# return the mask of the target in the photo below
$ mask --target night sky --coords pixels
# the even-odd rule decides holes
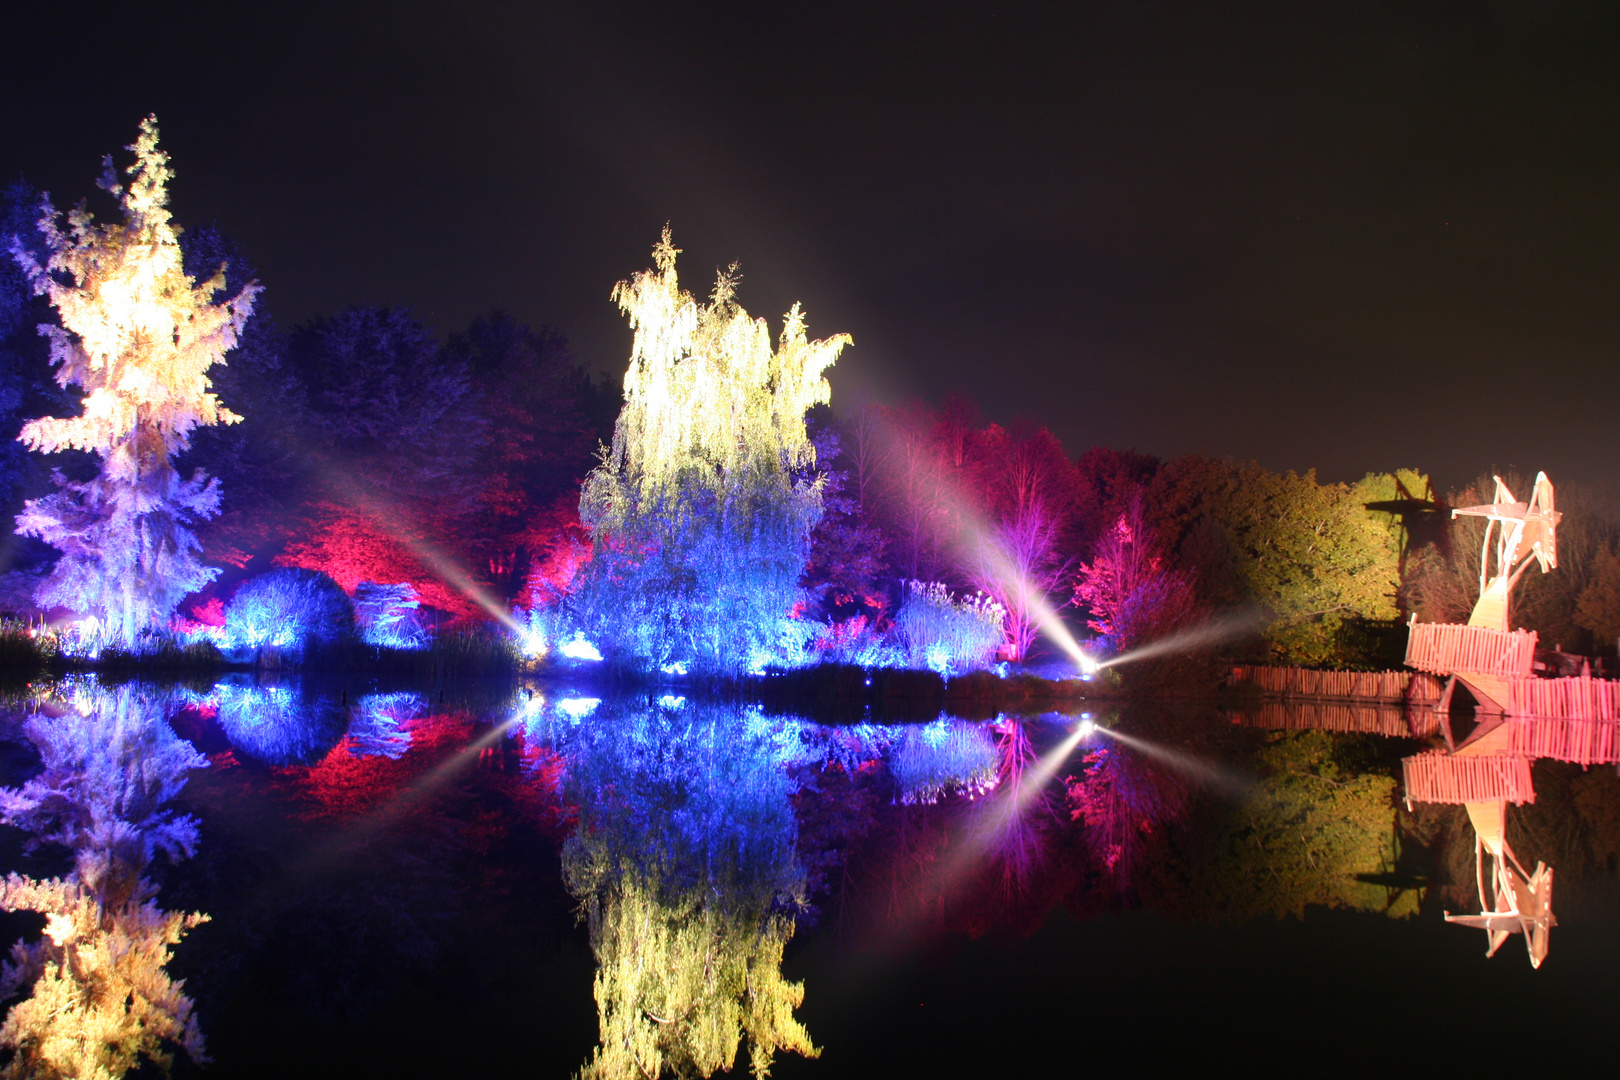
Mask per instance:
[[[100,156],[132,142],[139,118],[155,111],[176,168],[175,209],[182,224],[217,223],[258,267],[267,305],[282,326],[354,303],[408,304],[441,334],[494,307],[564,331],[589,367],[621,374],[630,334],[608,297],[614,282],[646,266],[661,225],[672,223],[687,287],[705,293],[718,265],[742,263],[741,303],[774,324],[794,298],[806,303],[812,335],[854,334],[833,378],[836,404],[966,393],[995,421],[1027,416],[1050,425],[1075,455],[1094,443],[1170,456],[1195,450],[1348,480],[1372,469],[1417,466],[1446,487],[1497,466],[1616,488],[1620,385],[1620,53],[1616,5],[1533,2],[1468,5],[1072,6],[1010,15],[1003,5],[934,5],[836,14],[829,4],[587,5],[560,15],[525,6],[458,6],[426,17],[386,6],[297,15],[274,5],[213,5],[194,15],[73,14],[59,4],[4,27],[7,114],[0,178],[24,177],[64,205],[92,192]]]

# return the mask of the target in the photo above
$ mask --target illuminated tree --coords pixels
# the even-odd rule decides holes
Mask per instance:
[[[1075,584],[1074,601],[1089,611],[1088,627],[1102,635],[1102,648],[1116,655],[1167,636],[1206,615],[1199,605],[1192,574],[1170,569],[1156,536],[1146,520],[1141,494],[1131,500],[1099,542],[1092,561],[1080,565]]]
[[[99,226],[82,203],[68,214],[65,233],[48,202],[40,224],[50,254],[42,264],[19,244],[12,249],[38,292],[48,297],[60,316],[61,327],[46,326],[59,385],[77,385],[85,391],[82,414],[71,418],[42,417],[25,424],[20,437],[31,449],[47,453],[69,448],[90,451],[101,457],[101,474],[84,484],[58,477],[59,492],[27,503],[17,531],[39,537],[64,552],[36,596],[42,605],[88,610],[103,620],[108,638],[129,646],[141,631],[165,621],[181,599],[218,574],[198,561],[199,543],[186,525],[216,514],[220,490],[200,471],[183,481],[172,462],[198,427],[237,421],[210,390],[209,368],[224,361],[251,313],[259,286],[251,282],[222,304],[213,299],[225,287],[225,268],[200,285],[183,271],[181,248],[167,208],[168,156],[159,150],[155,118],[142,121],[127,186],[120,183],[108,157],[101,186],[119,200],[124,222]]]
[[[830,398],[823,372],[851,340],[845,334],[811,343],[798,304],[789,311],[774,351],[765,321],[752,319],[734,300],[735,271],[720,274],[708,304],[700,304],[677,284],[674,248],[667,228],[654,250],[655,268],[618,285],[613,294],[636,334],[611,450],[588,478],[581,496],[581,519],[591,531],[596,551],[579,601],[584,621],[605,632],[605,643],[643,664],[676,659],[711,668],[735,668],[773,653],[798,593],[811,531],[822,514],[821,485],[793,473],[815,461],[804,418],[807,409]]]
[[[73,851],[75,869],[65,877],[40,880],[12,874],[0,883],[0,911],[34,911],[46,916],[45,934],[36,941],[17,943],[0,969],[0,1000],[27,995],[10,1009],[0,1030],[0,1044],[15,1053],[0,1077],[121,1077],[146,1057],[167,1070],[173,1059],[165,1044],[177,1044],[200,1064],[207,1060],[190,998],[165,970],[174,944],[208,916],[162,910],[156,903],[158,888],[144,873],[160,852],[175,861],[192,853],[197,839],[197,821],[164,808],[182,789],[188,772],[208,763],[165,723],[163,699],[129,685],[111,689],[83,687],[61,716],[38,715],[27,723],[25,732],[41,753],[42,771],[18,789],[0,789],[0,819],[30,832],[29,846],[61,845]]]

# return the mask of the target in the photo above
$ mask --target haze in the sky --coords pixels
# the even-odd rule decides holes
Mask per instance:
[[[966,393],[995,421],[1028,416],[1050,425],[1074,455],[1094,443],[1170,456],[1195,450],[1344,478],[1405,465],[1432,472],[1442,490],[1492,468],[1514,467],[1614,488],[1620,396],[1620,72],[1614,7],[1534,3],[1430,13],[1285,4],[1217,10],[1121,3],[1010,15],[983,4],[837,12],[825,5],[587,5],[567,16],[514,7],[457,5],[427,16],[388,6],[318,14],[216,5],[206,15],[120,12],[99,22],[45,7],[11,26],[2,73],[10,105],[0,175],[48,188],[61,206],[93,193],[100,156],[132,141],[139,118],[155,111],[174,161],[179,221],[217,224],[259,269],[266,307],[285,325],[354,303],[406,304],[443,333],[494,307],[562,330],[588,365],[618,375],[630,333],[608,297],[614,282],[644,268],[663,223],[671,223],[688,286],[702,291],[718,266],[741,262],[741,303],[771,320],[802,299],[813,335],[854,335],[833,377],[836,405]]]

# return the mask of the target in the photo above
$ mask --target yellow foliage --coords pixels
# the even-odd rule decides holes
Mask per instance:
[[[783,475],[786,469],[814,462],[804,420],[807,409],[830,400],[830,388],[823,374],[851,339],[846,333],[810,343],[798,303],[787,314],[774,352],[765,320],[752,318],[733,299],[735,277],[721,273],[709,304],[701,305],[679,286],[670,232],[667,225],[654,252],[655,267],[617,285],[612,294],[634,329],[632,354],[624,385],[625,404],[616,430],[609,463],[613,472],[630,480],[639,499],[650,502],[690,484],[724,488]]]
[[[813,1057],[820,1053],[792,1011],[803,1002],[803,984],[786,981],[780,971],[785,944],[793,933],[793,922],[735,894],[716,898],[702,885],[677,891],[662,887],[655,874],[645,879],[629,874],[590,901],[592,940],[599,966],[594,983],[602,1040],[581,1075],[589,1080],[640,1080],[657,1077],[667,1068],[679,1075],[707,1076],[733,1067],[742,1036],[748,1036],[752,1074],[764,1078],[778,1048]]]
[[[0,886],[0,910],[34,910],[47,914],[47,937],[31,945],[15,944],[0,983],[7,996],[31,985],[31,995],[11,1008],[0,1030],[0,1044],[16,1051],[0,1077],[53,1077],[114,1080],[132,1070],[144,1056],[167,1070],[173,1057],[162,1048],[165,1041],[180,1044],[199,1065],[207,1061],[190,1000],[164,970],[174,944],[208,916],[164,911],[152,903],[150,885],[122,905],[104,906],[94,891],[74,878],[39,881],[12,873]]]

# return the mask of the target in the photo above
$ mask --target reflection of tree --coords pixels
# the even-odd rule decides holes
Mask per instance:
[[[1194,895],[1202,895],[1205,907],[1233,916],[1302,914],[1309,904],[1403,914],[1415,909],[1416,895],[1406,892],[1392,909],[1386,888],[1357,878],[1394,870],[1394,780],[1388,776],[1345,769],[1334,759],[1335,741],[1327,732],[1309,731],[1274,735],[1256,757],[1264,777],[1233,810],[1211,857],[1190,868]]]
[[[1190,790],[1184,781],[1115,745],[1092,750],[1083,757],[1085,769],[1079,776],[1067,778],[1071,819],[1084,822],[1086,846],[1120,886],[1129,884],[1152,844],[1166,825],[1182,819]]]
[[[4,1076],[122,1076],[144,1056],[167,1068],[173,1056],[161,1049],[167,1041],[180,1045],[196,1061],[206,1060],[190,1000],[164,970],[174,944],[207,916],[163,911],[155,902],[157,887],[143,875],[158,852],[175,859],[191,854],[196,842],[196,821],[162,808],[183,786],[187,771],[208,764],[166,726],[160,698],[136,687],[84,687],[75,696],[75,710],[58,717],[35,717],[26,732],[42,754],[43,771],[20,788],[0,790],[0,817],[33,833],[32,844],[61,844],[74,850],[75,870],[66,877],[39,881],[12,873],[0,887],[0,909],[38,911],[47,917],[45,936],[38,942],[16,944],[0,976],[0,994],[8,998],[30,987],[32,996],[12,1008],[0,1030],[0,1043],[15,1050]]]
[[[568,799],[579,804],[579,827],[564,849],[564,875],[586,914],[599,969],[594,983],[602,1041],[582,1074],[591,1077],[658,1077],[666,1068],[678,1075],[706,1076],[732,1065],[746,1035],[753,1072],[764,1076],[778,1048],[814,1057],[817,1052],[794,1013],[804,989],[781,978],[780,961],[804,898],[804,874],[794,855],[795,828],[779,735],[755,713],[742,715],[733,707],[682,707],[609,717],[599,714],[577,732],[569,756]]]

